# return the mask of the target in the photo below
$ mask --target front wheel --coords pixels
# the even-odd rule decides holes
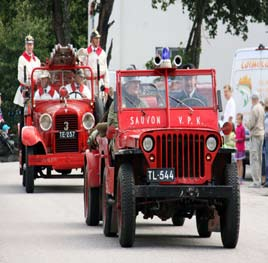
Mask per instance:
[[[88,184],[88,177],[87,168],[85,168],[84,171],[84,209],[85,221],[88,226],[98,226],[100,217],[99,212],[99,189],[98,187],[94,188],[89,187]]]
[[[240,219],[240,192],[238,180],[237,169],[236,164],[232,163],[233,164],[227,164],[225,170],[225,185],[232,186],[232,193],[229,199],[225,202],[222,210],[220,214],[221,232],[221,237],[224,248],[235,248],[237,244],[239,235]]]
[[[33,147],[26,147],[25,153],[26,151],[25,162],[25,175],[22,176],[24,176],[25,184],[25,189],[27,193],[33,193],[34,191],[34,181],[35,171],[34,166],[29,166],[29,157],[30,155],[34,155],[34,151]]]
[[[123,163],[120,167],[118,172],[117,187],[117,219],[120,245],[123,247],[132,247],[135,239],[136,219],[136,207],[135,192],[134,185],[135,187],[134,179],[134,175],[132,166],[128,163]]]

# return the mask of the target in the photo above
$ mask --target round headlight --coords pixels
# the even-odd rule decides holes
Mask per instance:
[[[217,141],[215,137],[211,136],[207,138],[206,145],[209,151],[214,152],[217,147]]]
[[[152,150],[154,146],[154,142],[152,138],[148,136],[144,138],[142,143],[143,149],[147,152],[153,151]]]
[[[52,126],[52,120],[51,116],[47,113],[45,113],[41,115],[39,121],[40,126],[43,131],[48,131]]]
[[[91,129],[92,129],[95,124],[95,119],[92,113],[85,113],[83,116],[82,121],[84,128],[88,130]]]

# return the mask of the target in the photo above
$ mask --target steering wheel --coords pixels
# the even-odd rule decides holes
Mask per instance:
[[[206,106],[206,103],[203,101],[201,99],[192,97],[193,98],[186,98],[181,101],[186,104],[188,106],[194,106],[198,107],[199,106],[203,107]],[[178,103],[180,106],[182,105]]]
[[[79,95],[82,99],[84,97],[81,92],[77,91],[73,91],[69,93],[69,97],[73,94]]]

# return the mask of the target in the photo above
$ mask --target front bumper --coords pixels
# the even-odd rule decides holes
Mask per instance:
[[[29,158],[29,166],[43,166],[47,167],[48,166],[53,168],[51,169],[56,169],[61,170],[77,168],[83,168],[84,164],[84,153],[73,153],[67,152],[65,153],[48,154],[40,155],[29,155],[28,160]]]
[[[180,198],[197,199],[227,199],[231,197],[232,193],[232,186],[208,185],[151,185],[135,185],[135,196],[138,198],[175,198],[182,199]]]

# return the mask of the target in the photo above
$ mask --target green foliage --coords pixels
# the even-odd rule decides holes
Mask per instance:
[[[268,0],[245,0],[241,1],[237,0],[181,0],[183,11],[187,10],[189,14],[189,18],[193,21],[193,24],[186,47],[186,53],[188,53],[191,62],[197,65],[199,64],[199,58],[201,50],[201,27],[203,23],[206,30],[211,38],[215,38],[217,34],[218,24],[220,22],[226,26],[226,33],[229,33],[233,35],[241,36],[245,40],[247,39],[248,29],[248,22],[264,22],[268,23]],[[169,6],[175,4],[177,0],[152,0],[152,8],[160,8],[165,12]]]

